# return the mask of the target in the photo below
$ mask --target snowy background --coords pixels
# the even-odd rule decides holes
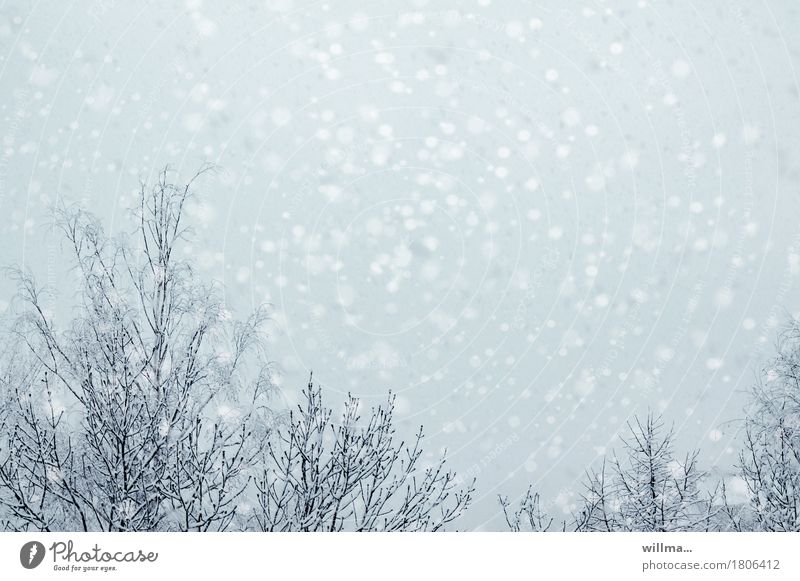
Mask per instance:
[[[477,502],[457,526],[468,529],[501,529],[497,493],[518,497],[532,483],[557,519],[572,508],[584,470],[612,447],[631,415],[657,409],[676,425],[679,446],[700,445],[702,466],[725,475],[734,464],[745,391],[773,349],[777,326],[800,308],[796,280],[800,270],[800,114],[797,72],[799,9],[795,2],[666,2],[649,0],[606,2],[273,0],[257,3],[189,2],[3,2],[0,11],[0,264],[25,264],[44,283],[59,287],[70,276],[59,241],[49,227],[47,209],[59,199],[88,205],[113,232],[130,228],[126,215],[141,179],[150,180],[167,163],[186,179],[207,160],[219,166],[216,175],[205,177],[191,212],[196,236],[186,249],[204,277],[223,280],[227,301],[240,317],[261,301],[272,303],[271,356],[279,370],[284,403],[292,402],[312,369],[331,403],[349,391],[375,406],[395,391],[402,436],[424,423],[432,458],[447,447],[453,468],[478,480]],[[0,309],[6,310],[15,287],[3,278]],[[57,312],[75,298],[69,294],[52,303]]]

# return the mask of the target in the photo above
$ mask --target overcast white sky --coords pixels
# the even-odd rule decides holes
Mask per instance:
[[[735,461],[735,430],[748,386],[773,349],[777,325],[800,309],[796,280],[800,272],[798,62],[800,14],[794,2],[605,2],[276,0],[258,3],[166,2],[4,2],[0,7],[0,264],[26,264],[42,281],[67,289],[64,255],[47,225],[47,210],[58,198],[90,206],[113,232],[127,227],[124,211],[142,180],[169,164],[185,178],[206,161],[218,165],[218,173],[203,180],[192,214],[195,236],[186,249],[203,277],[223,279],[231,307],[242,317],[255,302],[273,304],[271,347],[287,403],[312,370],[334,404],[348,390],[376,406],[390,389],[396,393],[403,437],[424,423],[431,454],[448,447],[455,469],[478,477],[478,501],[460,527],[499,528],[496,494],[520,495],[533,483],[557,518],[574,503],[578,478],[608,448],[631,415],[657,409],[678,429],[680,446],[701,445],[703,466],[724,471]],[[6,309],[14,287],[3,279],[0,308]]]

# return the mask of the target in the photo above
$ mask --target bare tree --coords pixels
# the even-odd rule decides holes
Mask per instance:
[[[261,477],[257,481],[257,506],[253,514],[257,529],[268,531],[440,531],[460,515],[470,503],[474,483],[459,489],[456,474],[446,469],[444,458],[429,466],[423,466],[422,433],[421,427],[411,447],[396,441],[393,421],[394,397],[390,395],[386,407],[373,408],[366,422],[362,422],[359,412],[360,401],[348,396],[341,421],[332,420],[332,411],[323,405],[320,388],[310,382],[303,392],[303,401],[290,414],[285,424],[276,428],[267,448],[267,457]]]
[[[259,329],[266,315],[259,309],[244,322],[233,322],[214,287],[201,284],[187,261],[180,259],[178,249],[187,232],[184,218],[194,179],[182,186],[171,183],[166,169],[152,188],[142,185],[134,237],[110,238],[90,215],[74,209],[61,210],[57,222],[75,259],[80,306],[69,326],[59,327],[44,305],[42,292],[29,275],[17,273],[23,309],[12,331],[18,346],[7,355],[2,380],[7,405],[0,422],[0,507],[5,507],[4,527],[16,530],[60,530],[125,531],[150,530],[225,530],[236,516],[236,500],[248,490],[250,479],[247,473],[257,451],[256,435],[262,435],[270,373],[259,348]]]
[[[740,474],[747,486],[749,511],[745,518],[751,522],[752,529],[767,531],[800,531],[800,321],[793,320],[779,338],[778,354],[754,389],[751,409],[745,420],[745,444],[740,456]]]
[[[540,503],[540,497],[538,493],[534,493],[530,486],[525,495],[515,510],[513,508],[507,496],[499,496],[499,502],[502,508],[506,524],[512,532],[528,531],[535,532],[546,532],[550,530],[553,522],[553,518],[546,515],[542,509]]]
[[[605,460],[600,471],[588,474],[583,495],[583,505],[575,517],[574,528],[579,531],[654,531],[661,532],[710,530],[715,513],[714,492],[704,493],[701,484],[706,475],[697,466],[698,451],[691,451],[681,458],[674,457],[672,446],[674,434],[672,430],[665,430],[663,420],[649,413],[643,422],[637,418],[633,424],[629,424],[629,435],[623,441],[625,454],[621,458],[614,454],[609,466]]]

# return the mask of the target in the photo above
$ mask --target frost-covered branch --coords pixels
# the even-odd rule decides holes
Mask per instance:
[[[456,474],[447,469],[443,458],[432,465],[423,465],[421,429],[411,445],[396,441],[393,421],[394,397],[390,396],[386,407],[374,408],[365,423],[361,421],[358,399],[349,396],[341,420],[333,422],[331,410],[323,405],[320,388],[309,382],[303,401],[289,416],[286,424],[278,427],[268,445],[265,467],[257,482],[257,506],[253,516],[258,529],[268,531],[437,531],[455,520],[470,504],[473,484],[459,489]]]

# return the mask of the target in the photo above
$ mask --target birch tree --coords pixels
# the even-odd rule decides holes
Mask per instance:
[[[752,404],[745,420],[744,446],[740,456],[740,475],[746,484],[748,495],[746,522],[750,522],[753,529],[767,531],[800,531],[800,322],[793,320],[779,338],[778,353],[754,389],[752,395]],[[741,526],[738,519],[732,519],[734,527]]]
[[[200,282],[190,263],[180,256],[187,233],[186,210],[196,176],[184,185],[173,184],[166,169],[152,187],[141,186],[133,236],[108,237],[96,219],[81,210],[67,209],[59,213],[58,225],[76,265],[78,305],[73,320],[61,325],[45,306],[43,291],[29,275],[17,271],[20,311],[11,333],[16,345],[6,353],[1,382],[6,404],[0,427],[0,506],[4,508],[3,525],[12,530],[144,531],[149,530],[226,530],[235,518],[237,501],[249,488],[251,467],[268,413],[266,401],[271,383],[259,335],[266,314],[261,308],[242,321],[234,321],[219,297],[219,288]]]

